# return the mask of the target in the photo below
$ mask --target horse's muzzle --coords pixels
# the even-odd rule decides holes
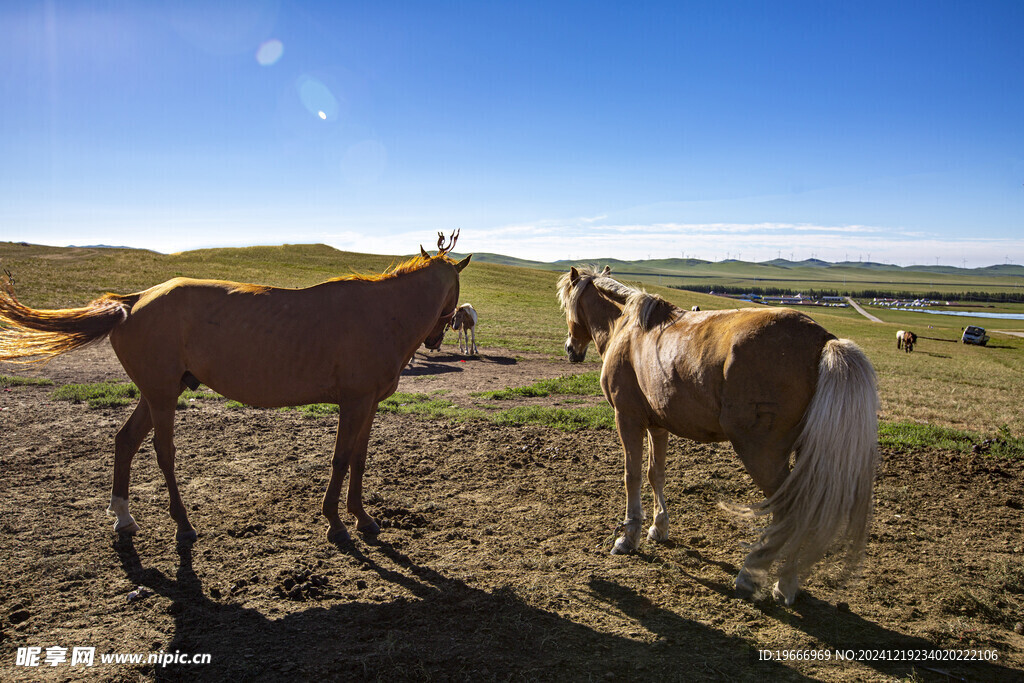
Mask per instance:
[[[572,346],[571,342],[566,342],[565,349],[570,363],[579,363],[585,361],[586,349],[581,352],[577,352]]]
[[[429,338],[424,341],[424,346],[428,349],[432,351],[436,351],[440,350],[444,337],[444,331],[435,338]]]

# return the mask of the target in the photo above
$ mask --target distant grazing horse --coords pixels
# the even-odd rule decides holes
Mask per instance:
[[[914,344],[916,343],[916,335],[909,331],[899,330],[896,335],[897,345],[897,349],[902,348],[905,352],[909,353],[913,351]]]
[[[346,505],[362,533],[377,534],[379,527],[362,506],[362,483],[370,431],[378,403],[396,390],[400,373],[420,344],[437,345],[452,317],[460,294],[459,275],[472,257],[456,262],[447,256],[458,237],[453,233],[446,247],[439,238],[437,255],[429,256],[425,252],[379,275],[342,277],[300,290],[221,281],[175,278],[137,294],[107,294],[79,309],[34,310],[0,294],[0,361],[45,360],[109,336],[114,351],[142,397],[116,438],[112,496],[108,512],[117,515],[115,531],[134,534],[139,528],[128,509],[130,465],[144,438],[153,430],[156,455],[170,494],[170,514],[176,523],[179,541],[197,538],[178,490],[174,472],[173,426],[177,399],[186,386],[197,388],[200,382],[225,396],[253,406],[278,407],[324,402],[339,404],[340,416],[330,479],[321,508],[329,523],[328,538],[338,543],[350,537],[338,514],[339,493],[347,471],[350,475]]]
[[[691,311],[695,312],[699,312],[701,310],[699,306],[698,305],[694,305],[693,307],[692,305]]]
[[[471,304],[466,303],[457,308],[452,319],[451,327],[457,331],[457,335],[460,352],[472,355],[476,355],[478,351],[475,341],[475,328],[478,321],[478,314]],[[465,338],[465,351],[463,351],[463,338]],[[472,335],[472,344],[470,341],[470,335]]]
[[[805,315],[788,309],[685,312],[659,297],[622,285],[601,271],[573,268],[558,281],[558,298],[568,321],[567,354],[571,362],[581,362],[592,340],[603,359],[601,386],[613,409],[625,456],[626,517],[612,553],[627,553],[638,547],[644,515],[640,493],[644,435],[649,437],[648,479],[654,490],[654,520],[647,537],[659,542],[668,538],[668,517],[664,492],[667,433],[703,442],[729,441],[767,500],[751,507],[732,506],[731,510],[750,516],[772,514],[772,521],[749,552],[735,582],[738,595],[749,599],[760,589],[775,558],[782,562],[773,594],[790,605],[799,593],[799,583],[835,540],[845,545],[847,569],[852,571],[863,552],[869,528],[877,453],[877,394],[875,373],[865,354],[851,341],[836,338]],[[793,450],[797,455],[791,472],[788,461]]]

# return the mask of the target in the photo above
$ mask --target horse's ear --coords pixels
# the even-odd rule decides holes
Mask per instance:
[[[429,254],[424,250],[424,248],[420,244],[421,256],[424,258],[430,258]]]
[[[611,273],[611,269],[609,265],[606,265],[601,274],[602,276],[606,276],[610,274]]]
[[[580,278],[579,271],[575,267],[571,267],[569,274],[570,283],[573,285],[577,284]]]
[[[454,264],[456,271],[461,273],[461,272],[469,263],[472,257],[472,253],[460,261]]]

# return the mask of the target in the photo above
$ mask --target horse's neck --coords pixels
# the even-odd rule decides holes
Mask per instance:
[[[609,298],[595,287],[581,299],[581,306],[594,342],[599,354],[603,356],[615,326],[621,317],[623,308],[621,304]]]
[[[428,331],[445,311],[440,310],[444,305],[450,286],[444,279],[439,272],[435,270],[436,266],[432,265],[380,282],[395,299],[397,307],[403,309],[412,326],[425,325]]]

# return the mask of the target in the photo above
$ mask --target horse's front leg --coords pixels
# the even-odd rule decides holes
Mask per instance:
[[[351,471],[346,508],[357,518],[357,529],[364,533],[376,534],[380,528],[365,511],[362,502],[362,480],[370,431],[377,407],[376,401],[357,402],[339,405],[340,416],[334,455],[332,459],[332,473],[324,498],[322,511],[329,523],[328,540],[336,543],[350,541],[350,536],[338,513],[341,487],[347,472]]]
[[[648,532],[648,538],[654,541],[661,542],[667,541],[669,536],[669,523],[664,488],[666,477],[665,471],[668,435],[667,429],[653,428],[648,430],[649,446],[648,480],[654,492],[655,508],[654,522]]]
[[[627,554],[637,549],[644,517],[641,498],[643,442],[645,429],[639,422],[616,411],[616,423],[624,454],[624,480],[626,492],[626,515],[622,527],[623,534],[616,540],[611,554]]]
[[[154,448],[156,452],[158,464],[164,476],[168,490],[170,515],[177,525],[176,537],[177,541],[194,541],[197,537],[197,532],[189,521],[186,509],[181,498],[174,471],[176,450],[173,441],[176,395],[156,404],[148,402],[154,430]]]

